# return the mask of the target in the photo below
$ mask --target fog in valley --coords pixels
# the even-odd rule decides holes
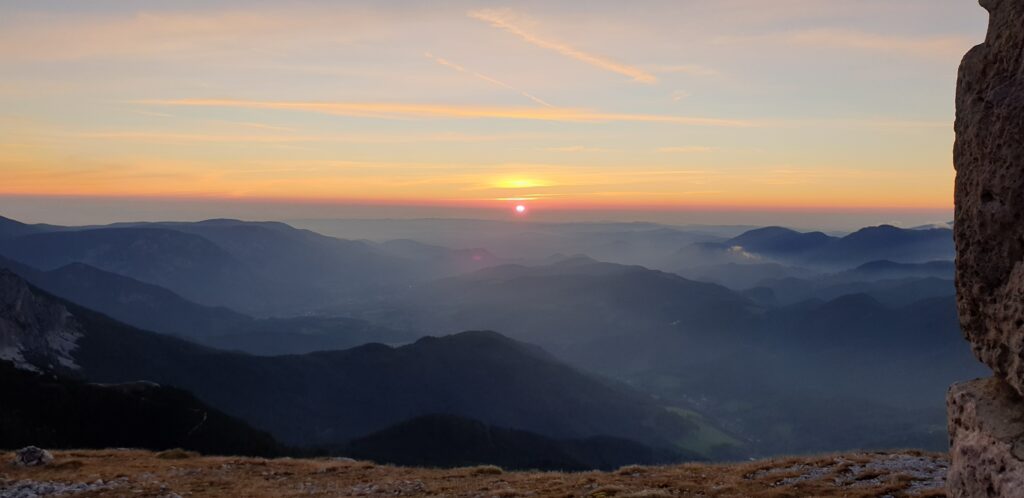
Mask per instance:
[[[92,382],[151,381],[187,390],[209,405],[273,437],[276,445],[406,463],[444,463],[445,451],[423,454],[440,430],[461,434],[459,444],[493,460],[472,436],[485,431],[523,451],[510,465],[536,465],[536,454],[548,455],[558,468],[604,468],[624,463],[743,459],[782,454],[911,447],[944,451],[946,444],[944,393],[953,381],[985,375],[959,330],[955,300],[952,233],[948,224],[903,228],[885,225],[828,233],[769,226],[670,225],[644,222],[539,222],[525,217],[507,220],[435,219],[328,219],[258,222],[218,219],[199,222],[123,223],[82,227],[28,224],[5,218],[0,225],[0,253],[6,292],[38,292],[37,302],[66,303],[76,320],[77,348],[65,355],[7,337],[4,357],[24,366],[54,361]]]

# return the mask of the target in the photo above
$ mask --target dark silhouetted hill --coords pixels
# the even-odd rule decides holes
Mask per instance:
[[[74,263],[49,271],[40,271],[0,257],[0,268],[7,267],[33,284],[50,293],[139,328],[183,338],[213,347],[262,355],[299,354],[316,351],[344,349],[371,342],[390,343],[405,343],[417,338],[413,333],[389,329],[351,318],[319,316],[256,319],[226,308],[205,306],[191,302],[164,288],[112,273],[81,263]]]
[[[231,455],[279,456],[289,451],[275,442],[269,434],[252,429],[244,423],[204,404],[184,391],[142,382],[112,385],[88,384],[61,376],[23,371],[4,361],[0,361],[0,390],[3,394],[3,401],[0,405],[0,447],[8,449],[34,445],[50,448],[94,448],[125,447],[158,450],[181,448],[208,454]]]
[[[347,350],[288,356],[258,357],[209,349],[166,336],[144,332],[35,290],[10,272],[0,271],[0,297],[24,303],[12,309],[11,302],[0,302],[0,324],[4,324],[5,356],[22,358],[25,365],[37,365],[36,358],[63,358],[62,371],[93,382],[114,383],[144,380],[188,390],[207,403],[293,445],[337,444],[427,413],[450,413],[498,426],[520,429],[555,438],[583,438],[605,435],[656,445],[672,445],[694,429],[693,424],[667,411],[645,395],[580,372],[561,363],[538,348],[488,332],[470,332],[439,338],[424,338],[411,345],[396,348],[373,344]],[[41,315],[58,318],[57,325],[40,331],[27,317]],[[60,338],[68,347],[53,353],[50,341],[37,341],[41,333]]]
[[[683,460],[679,453],[667,450],[658,450],[627,440],[605,437],[559,440],[524,431],[490,426],[475,420],[449,415],[427,415],[410,420],[354,440],[343,449],[344,453],[355,458],[408,466],[455,467],[483,464],[493,464],[508,469],[571,470],[614,469],[631,464],[657,464]],[[698,455],[688,455],[687,460],[699,459]]]

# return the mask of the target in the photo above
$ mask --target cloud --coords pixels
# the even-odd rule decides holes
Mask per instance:
[[[718,76],[721,74],[718,70],[704,66],[693,64],[686,64],[682,65],[664,65],[652,67],[650,70],[655,73],[680,74],[686,74],[698,76],[705,76],[709,77],[714,76]]]
[[[681,101],[683,99],[691,96],[691,94],[684,90],[675,90],[670,95],[671,100],[675,102]]]
[[[833,29],[826,28],[793,32],[787,35],[787,39],[794,44],[814,46],[823,45],[877,51],[892,51],[924,56],[945,56],[952,55],[959,57],[974,43],[965,37],[954,36],[932,37],[913,37],[886,35],[853,30]]]
[[[136,102],[140,104],[185,107],[208,107],[283,110],[321,113],[344,116],[396,119],[436,118],[449,119],[496,119],[563,122],[643,122],[718,127],[751,127],[753,123],[745,120],[667,115],[612,113],[584,109],[562,108],[538,108],[503,106],[454,105],[407,103],[334,102],[268,101],[220,99],[178,99],[174,100],[148,100]]]
[[[535,178],[528,178],[514,177],[512,178],[501,178],[491,183],[490,186],[500,189],[522,189],[544,187],[550,187],[555,185],[552,181]]]
[[[784,128],[834,128],[838,129],[849,128],[866,128],[900,130],[946,129],[952,131],[952,119],[946,120],[935,120],[903,119],[894,117],[852,118],[838,117],[836,118],[810,118],[769,120],[758,123],[762,126]]]
[[[203,107],[278,110],[319,113],[342,116],[382,119],[486,119],[589,123],[629,122],[674,124],[692,126],[743,128],[759,127],[776,128],[854,128],[901,129],[925,129],[952,128],[951,121],[902,119],[896,117],[856,118],[837,117],[833,118],[765,119],[753,120],[655,114],[618,113],[576,108],[496,106],[410,103],[354,102],[276,101],[220,99],[152,99],[132,102],[142,105],[176,107]]]
[[[310,41],[335,45],[348,42],[376,28],[379,24],[376,18],[364,11],[333,9],[291,8],[287,10],[255,9],[185,11],[149,11],[135,12],[125,9],[108,14],[14,13],[0,31],[0,57],[15,61],[51,60],[60,61],[99,58],[137,57],[149,59],[174,57],[196,59],[220,56],[235,57],[242,51],[249,53],[268,51],[279,53],[286,50],[308,48]]]
[[[591,147],[580,145],[572,145],[570,146],[546,147],[542,150],[553,152],[579,153],[584,152],[606,152],[610,149]]]
[[[521,95],[534,102],[547,107],[553,107],[552,105],[541,99],[527,92],[514,87],[499,80],[468,69],[462,66],[449,61],[443,58],[434,55],[428,52],[423,55],[428,58],[443,66],[448,67],[462,73],[469,74],[477,78],[498,86],[511,90]]]
[[[480,135],[456,133],[404,134],[353,134],[307,135],[281,134],[251,135],[199,133],[150,132],[143,131],[108,131],[110,132],[56,133],[56,137],[61,138],[65,137],[92,140],[110,140],[126,142],[161,143],[249,143],[262,144],[327,143],[389,144],[398,143],[462,143],[519,140],[531,140],[539,137],[534,134],[508,134]]]
[[[815,47],[828,47],[901,54],[922,57],[959,57],[975,43],[968,38],[961,36],[936,36],[920,37],[882,34],[850,29],[830,28],[817,28],[785,32],[761,36],[741,37],[721,37],[716,40],[721,43],[779,43],[793,45]]]
[[[273,131],[293,132],[297,130],[292,128],[255,122],[240,122],[226,121],[226,123],[236,125],[241,127]]]
[[[497,28],[501,29],[519,37],[530,44],[549,50],[604,70],[630,77],[635,81],[650,84],[658,83],[657,77],[645,70],[609,59],[604,57],[592,54],[563,43],[543,38],[523,28],[515,22],[516,18],[507,10],[491,10],[487,9],[468,12],[469,17],[486,22]]]
[[[675,146],[673,147],[662,147],[657,149],[658,152],[667,153],[684,153],[707,152],[713,151],[714,149],[710,147],[704,146]]]
[[[143,110],[134,110],[133,112],[137,114],[142,115],[154,117],[167,118],[173,118],[174,116],[170,114],[151,111]]]

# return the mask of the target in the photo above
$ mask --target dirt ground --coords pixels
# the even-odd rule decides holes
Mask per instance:
[[[886,453],[853,453],[772,459],[730,464],[692,464],[650,467],[628,466],[612,472],[570,472],[505,471],[493,466],[440,469],[398,467],[344,459],[271,459],[227,457],[202,457],[179,450],[157,453],[134,450],[53,451],[54,462],[44,467],[15,467],[12,452],[0,453],[0,497],[65,496],[185,497],[402,496],[503,497],[657,497],[678,496],[701,497],[853,497],[904,496],[941,497],[948,463],[945,455],[910,451]]]

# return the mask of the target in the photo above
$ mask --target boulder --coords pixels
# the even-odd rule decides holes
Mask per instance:
[[[957,85],[954,160],[956,170],[954,235],[956,240],[958,305],[963,330],[978,357],[1019,392],[1024,394],[1024,0],[980,0],[990,14],[988,32],[984,43],[970,50],[961,63]]]
[[[959,314],[964,333],[977,357],[992,369],[996,377],[953,385],[947,396],[951,459],[947,488],[949,497],[1024,497],[1024,313],[1024,0],[980,0],[980,4],[990,12],[986,41],[967,52],[961,64],[957,83],[954,161],[956,170],[954,235],[957,249],[956,275]]]
[[[1024,497],[1024,399],[1007,383],[997,378],[987,378],[956,384],[950,388],[947,398],[951,451],[951,460],[947,483],[947,492],[950,497]]]
[[[33,446],[29,446],[19,450],[15,453],[14,464],[18,466],[43,466],[52,462],[53,458],[52,454],[46,450]]]

